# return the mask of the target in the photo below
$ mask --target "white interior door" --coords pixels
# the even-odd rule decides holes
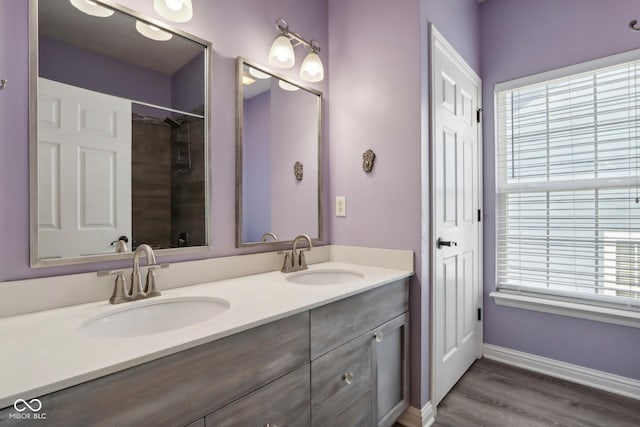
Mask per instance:
[[[131,236],[131,104],[128,100],[44,79],[39,77],[38,135],[38,258],[73,257],[115,252],[110,243],[122,235]]]
[[[432,166],[432,195],[433,313],[433,403],[437,405],[470,366],[482,353],[482,324],[477,311],[481,306],[481,230],[480,223],[481,165],[480,127],[477,118],[481,89],[481,80],[435,29],[431,26]]]

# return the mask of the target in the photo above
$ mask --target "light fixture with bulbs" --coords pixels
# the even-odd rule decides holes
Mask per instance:
[[[324,68],[321,60],[318,54],[320,51],[320,44],[315,40],[307,41],[299,34],[289,30],[287,22],[282,17],[276,21],[276,26],[281,33],[274,41],[270,49],[268,59],[270,64],[276,67],[283,68],[292,68],[295,64],[295,57],[294,48],[301,45],[310,51],[306,56],[301,65],[299,74],[301,79],[308,82],[321,82],[324,78]]]
[[[70,0],[70,3],[79,10],[86,14],[97,17],[108,17],[114,14],[114,10],[101,5],[91,0]]]
[[[137,20],[136,23],[136,28],[139,33],[148,38],[157,41],[166,41],[170,40],[173,36],[172,34],[166,31],[162,30],[154,25],[150,24]]]
[[[173,22],[183,23],[191,20],[193,16],[193,11],[192,0],[154,0],[154,8],[157,13],[164,18]]]

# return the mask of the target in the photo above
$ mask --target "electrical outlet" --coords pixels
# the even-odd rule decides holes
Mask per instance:
[[[337,196],[336,199],[336,217],[345,217],[346,215],[346,196]]]

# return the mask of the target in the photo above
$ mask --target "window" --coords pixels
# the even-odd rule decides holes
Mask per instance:
[[[498,290],[572,301],[585,302],[627,309],[640,309],[640,60],[631,61],[603,67],[583,64],[580,72],[563,70],[549,74],[496,86],[497,144],[496,150],[497,180],[497,272]]]

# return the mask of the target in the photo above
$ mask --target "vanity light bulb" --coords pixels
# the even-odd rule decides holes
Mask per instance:
[[[292,44],[288,38],[284,35],[280,35],[274,41],[269,52],[269,63],[275,67],[284,68],[292,68],[295,64],[295,56]]]
[[[176,12],[183,8],[183,2],[180,0],[165,0],[165,2],[168,8]]]
[[[311,82],[321,82],[324,78],[324,70],[322,62],[318,54],[314,52],[310,52],[305,58],[301,66],[300,71],[300,78],[306,81]]]
[[[182,23],[190,21],[193,16],[193,11],[192,0],[154,0],[154,9],[160,16],[170,21]]]

